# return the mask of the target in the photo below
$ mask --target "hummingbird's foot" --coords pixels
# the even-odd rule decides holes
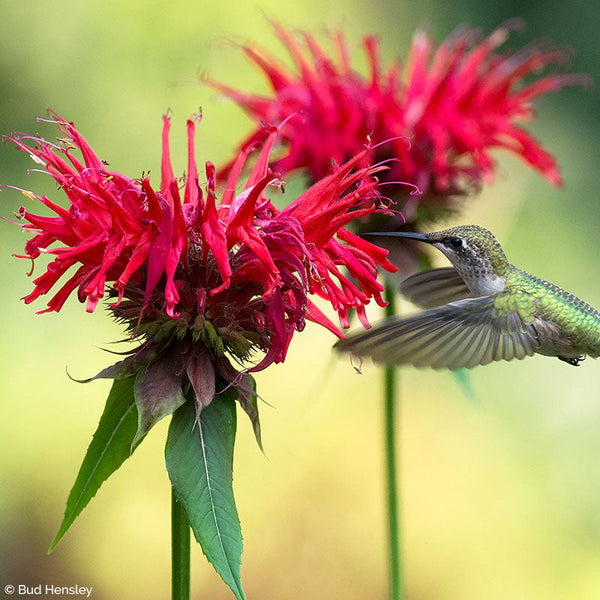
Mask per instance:
[[[581,362],[585,359],[585,355],[581,355],[577,357],[568,357],[558,356],[559,359],[573,366],[579,366],[580,362]]]

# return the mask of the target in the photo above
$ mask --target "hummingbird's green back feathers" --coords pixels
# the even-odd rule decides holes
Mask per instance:
[[[600,313],[584,301],[554,284],[536,277],[515,267],[512,276],[518,282],[510,285],[521,290],[530,300],[531,309],[537,317],[539,346],[537,353],[552,356],[556,355],[563,359],[571,357],[588,355],[595,358],[600,355]]]

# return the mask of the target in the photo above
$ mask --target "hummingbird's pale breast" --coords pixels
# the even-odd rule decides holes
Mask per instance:
[[[453,260],[453,257],[444,252],[452,262],[455,269],[470,291],[473,297],[485,296],[495,294],[504,290],[506,282],[504,277],[497,275],[494,271],[491,261],[486,257],[475,256],[465,261],[457,260]],[[437,247],[438,243],[433,245]]]

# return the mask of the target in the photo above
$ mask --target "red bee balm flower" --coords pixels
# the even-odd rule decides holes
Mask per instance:
[[[367,161],[378,162],[392,159],[383,180],[391,182],[407,181],[416,185],[424,192],[420,202],[430,211],[450,196],[467,192],[492,176],[495,166],[489,151],[497,147],[511,151],[557,186],[561,181],[556,161],[517,123],[533,119],[532,101],[545,93],[589,81],[586,76],[569,74],[546,75],[524,84],[525,77],[537,74],[543,67],[564,63],[570,54],[563,49],[544,50],[534,44],[519,52],[500,54],[498,50],[517,21],[499,28],[480,43],[478,30],[458,30],[435,49],[431,37],[422,31],[415,34],[404,70],[398,60],[385,70],[379,56],[379,40],[373,36],[365,37],[364,42],[370,73],[367,79],[352,68],[347,47],[341,32],[333,38],[338,57],[331,59],[308,32],[300,33],[301,42],[280,24],[274,24],[275,32],[292,57],[296,69],[290,70],[253,45],[244,46],[245,53],[267,77],[273,93],[264,96],[242,92],[210,79],[208,83],[238,103],[258,124],[241,147],[265,137],[261,123],[281,124],[281,138],[286,145],[283,154],[272,167],[281,173],[303,168],[316,181],[329,171],[332,161],[342,163],[355,154],[369,136],[375,144],[365,157]]]
[[[59,311],[73,291],[92,313],[107,290],[112,314],[125,325],[139,343],[124,359],[91,378],[115,379],[99,423],[68,500],[64,518],[52,547],[58,542],[107,477],[130,456],[156,422],[172,414],[165,450],[165,461],[173,489],[174,515],[184,513],[210,562],[239,599],[244,598],[240,572],[242,537],[232,487],[233,458],[236,424],[236,399],[250,418],[257,441],[261,443],[256,389],[251,373],[284,360],[294,332],[302,330],[308,318],[342,337],[341,330],[308,299],[312,293],[329,301],[345,327],[352,308],[366,327],[365,305],[373,299],[382,306],[382,285],[377,282],[378,267],[394,271],[385,251],[344,229],[353,219],[387,210],[379,195],[375,175],[386,167],[362,166],[370,148],[365,147],[280,212],[266,196],[267,186],[280,184],[267,164],[279,130],[270,128],[244,187],[237,183],[250,151],[240,151],[221,198],[217,202],[214,165],[206,163],[206,188],[200,186],[194,151],[194,137],[199,118],[187,121],[188,145],[187,175],[182,183],[174,177],[169,150],[170,118],[163,118],[161,186],[155,191],[148,177],[137,180],[108,170],[72,124],[55,117],[63,138],[57,145],[16,133],[10,139],[48,172],[67,196],[70,205],[66,209],[45,197],[23,192],[29,199],[41,201],[55,216],[39,216],[22,207],[17,213],[33,236],[26,244],[24,256],[34,262],[44,253],[54,257],[43,274],[34,280],[34,290],[24,299],[28,303],[56,289],[45,311]],[[239,372],[232,361],[243,366]]]
[[[70,207],[66,209],[47,198],[25,192],[57,213],[51,217],[38,216],[21,207],[18,216],[28,222],[22,227],[36,234],[27,242],[24,257],[36,260],[41,253],[55,255],[46,272],[34,280],[34,291],[23,299],[29,303],[59,285],[45,312],[59,310],[73,290],[91,313],[109,285],[112,312],[136,335],[146,338],[143,357],[152,346],[152,355],[169,353],[175,340],[189,343],[188,356],[199,357],[198,341],[221,367],[226,353],[245,362],[255,348],[266,354],[250,371],[260,370],[274,362],[283,361],[294,331],[302,330],[306,319],[318,322],[341,337],[341,332],[307,297],[314,293],[330,301],[344,326],[348,326],[348,311],[353,308],[367,327],[364,307],[373,298],[382,306],[382,287],[376,280],[378,266],[393,271],[384,251],[343,229],[354,218],[385,210],[380,204],[375,175],[383,167],[361,167],[370,148],[363,148],[356,156],[308,190],[283,211],[278,211],[265,196],[266,187],[278,183],[267,163],[279,131],[271,128],[242,192],[236,195],[238,175],[247,161],[247,152],[240,153],[219,204],[215,192],[215,169],[211,163],[206,163],[206,191],[201,191],[194,155],[194,133],[199,119],[188,121],[188,170],[182,192],[171,167],[168,137],[171,119],[164,117],[161,189],[154,191],[148,177],[137,181],[108,170],[72,124],[58,118],[58,126],[66,138],[58,145],[14,133],[11,139],[46,169],[68,196]],[[61,286],[57,281],[77,264],[76,272]],[[72,148],[80,149],[83,162],[74,156]],[[222,367],[225,378],[232,378],[229,367]],[[32,139],[38,146],[27,145]]]

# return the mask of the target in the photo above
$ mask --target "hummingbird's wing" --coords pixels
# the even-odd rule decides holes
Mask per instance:
[[[483,296],[459,301],[426,310],[413,316],[389,318],[367,331],[352,335],[338,341],[335,346],[337,350],[349,352],[358,357],[370,357],[376,362],[399,365],[408,364],[418,367],[447,368],[452,370],[486,364],[492,361],[518,359],[533,354],[539,344],[533,324],[526,325],[517,311],[500,316],[494,308],[494,296]]]
[[[422,308],[438,307],[448,303],[472,297],[472,294],[456,270],[452,267],[433,269],[417,273],[409,277],[400,284],[400,293],[413,303]]]

